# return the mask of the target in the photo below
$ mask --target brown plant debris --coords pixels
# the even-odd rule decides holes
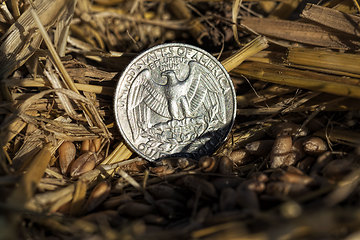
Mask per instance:
[[[358,102],[360,95],[360,13],[359,0],[300,1],[218,0],[69,0],[5,0],[0,3],[0,210],[0,239],[259,239],[359,239],[360,109]],[[133,153],[124,142],[116,126],[113,108],[113,92],[120,75],[129,62],[142,51],[156,45],[170,42],[181,42],[195,45],[208,51],[220,60],[231,76],[236,91],[237,117],[230,135],[215,154],[198,159],[182,158],[164,159],[156,163],[150,163]]]

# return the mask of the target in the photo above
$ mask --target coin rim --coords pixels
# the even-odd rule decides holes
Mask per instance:
[[[218,59],[217,59],[212,55],[208,52],[201,48],[189,44],[179,43],[164,43],[166,44],[161,44],[150,48],[142,52],[137,56],[130,62],[122,73],[117,83],[114,96],[114,113],[117,125],[122,137],[125,141],[126,145],[128,146],[135,152],[140,156],[147,160],[151,162],[155,162],[161,159],[152,159],[148,157],[139,151],[130,141],[122,129],[119,118],[118,113],[120,112],[117,107],[117,102],[118,96],[120,89],[121,84],[124,80],[126,74],[132,66],[132,65],[149,52],[154,51],[161,48],[174,46],[182,46],[194,49],[202,53],[207,56],[215,62],[220,68],[224,73],[230,83],[230,87],[232,92],[234,102],[233,107],[234,110],[232,120],[229,127],[227,133],[223,136],[225,136],[219,143],[215,145],[214,150],[211,154],[217,151],[221,144],[222,144],[227,140],[235,122],[237,106],[236,98],[236,94],[233,82],[228,72]]]

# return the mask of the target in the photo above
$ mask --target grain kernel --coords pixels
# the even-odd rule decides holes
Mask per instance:
[[[90,141],[88,138],[87,140],[83,140],[81,146],[80,151],[82,152],[80,153],[84,153],[88,151],[89,151],[90,147]]]
[[[67,142],[62,143],[58,150],[59,154],[59,161],[61,172],[62,174],[66,174],[68,171],[69,166],[74,159],[75,159],[76,151],[75,145],[71,142],[65,141]]]
[[[199,159],[199,163],[198,164],[202,171],[207,172],[215,172],[217,170],[218,166],[218,161],[213,157],[208,156],[204,156]]]
[[[323,153],[327,150],[327,146],[325,141],[322,139],[318,137],[310,137],[310,138],[306,140],[303,144],[304,151],[309,154],[312,155],[317,156]]]
[[[231,175],[233,172],[233,161],[228,157],[224,156],[220,159],[219,164],[219,172],[222,174],[227,175]]]
[[[108,182],[104,181],[99,183],[96,186],[92,191],[87,201],[86,206],[87,211],[90,211],[94,209],[102,203],[108,196],[110,194],[111,186]]]
[[[91,170],[95,167],[96,161],[96,155],[93,153],[89,151],[90,152],[86,152],[80,156],[74,161],[72,163],[70,169],[70,176],[75,177],[79,176],[82,174]]]

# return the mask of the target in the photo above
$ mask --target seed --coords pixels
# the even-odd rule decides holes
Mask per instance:
[[[286,171],[290,173],[292,173],[300,175],[305,175],[304,172],[297,168],[293,166],[288,166],[287,168],[286,166]]]
[[[127,202],[129,202],[133,200],[130,195],[126,194],[122,194],[122,195],[111,197],[104,202],[103,204],[104,208],[108,209],[112,209]]]
[[[274,157],[273,162],[274,164],[271,165],[272,168],[274,168],[288,166],[295,163],[297,158],[297,157],[296,153],[292,152],[290,152],[290,153]]]
[[[119,222],[123,219],[120,219],[120,217],[117,211],[115,210],[107,210],[103,211],[98,211],[87,215],[81,218],[83,220],[93,222],[96,224],[100,223],[98,222],[104,223],[105,221],[110,222]]]
[[[197,213],[196,218],[195,216],[195,221],[198,223],[202,223],[209,219],[209,217],[211,214],[211,209],[208,207],[204,207],[200,209]]]
[[[198,164],[202,171],[207,172],[215,172],[217,170],[218,166],[218,161],[213,157],[208,156],[204,156],[199,159],[199,163]]]
[[[96,138],[92,140],[93,144],[95,148],[95,152],[98,152],[100,150],[101,144],[101,138]]]
[[[291,155],[290,153],[292,146],[292,140],[291,136],[278,136],[275,140],[270,157],[271,164],[271,168],[275,168],[280,167],[285,165],[289,165],[288,163],[292,161],[294,157],[294,154]]]
[[[227,175],[231,175],[233,172],[233,163],[230,159],[229,157],[224,156],[222,157],[221,158],[219,162],[219,172],[222,174]]]
[[[278,180],[290,183],[295,183],[302,184],[306,185],[312,182],[313,182],[313,178],[310,177],[306,175],[300,170],[294,167],[290,167],[292,166],[288,167],[287,171],[281,170],[280,170],[275,178],[275,180]]]
[[[292,140],[291,136],[281,136],[276,138],[272,149],[272,155],[279,155],[289,153],[291,149],[292,145]]]
[[[71,162],[75,159],[76,151],[75,145],[71,142],[65,141],[67,142],[62,143],[58,150],[59,154],[59,161],[61,172],[62,174],[66,174],[68,171],[69,166]]]
[[[302,213],[302,209],[301,205],[300,205],[294,201],[288,201],[280,206],[280,213],[286,218],[294,218],[298,217]]]
[[[277,167],[289,166],[294,164],[304,157],[305,155],[305,153],[302,146],[304,140],[305,139],[301,138],[293,142],[290,152],[281,154],[273,155],[274,159],[274,165],[272,165],[274,168]]]
[[[338,159],[336,160],[330,161],[323,169],[322,171],[324,176],[331,180],[336,181],[338,181],[345,177],[346,175],[350,173],[352,169],[352,165],[351,161],[344,159]]]
[[[260,193],[264,191],[266,187],[266,186],[264,182],[261,182],[255,179],[251,179],[244,181],[241,185],[246,188],[252,191]]]
[[[202,194],[208,197],[211,197],[216,198],[217,196],[216,190],[213,184],[199,177],[191,176],[187,175],[189,176],[185,176],[179,180],[178,179],[178,183],[184,186],[194,192],[201,191]]]
[[[145,171],[147,164],[148,164],[146,160],[142,159],[141,161],[136,161],[128,164],[121,167],[119,168],[128,173],[136,172],[141,172]]]
[[[152,214],[148,214],[143,217],[143,220],[148,224],[160,225],[164,225],[168,223],[168,219],[167,221],[163,216]]]
[[[241,185],[236,189],[236,200],[239,206],[240,206],[247,209],[251,209],[257,211],[259,210],[259,201],[256,193],[245,187]]]
[[[70,167],[70,176],[75,177],[80,176],[80,175],[93,169],[94,169],[96,162],[96,154],[95,154],[92,152],[88,151],[81,155],[74,161],[72,163]]]
[[[170,219],[178,218],[185,215],[185,209],[186,211],[185,205],[180,202],[173,199],[163,199],[155,201],[155,205],[156,207],[161,214]]]
[[[94,189],[92,191],[87,201],[86,206],[87,211],[90,211],[94,209],[102,203],[108,196],[110,194],[111,186],[107,181],[103,181],[103,182],[98,183]]]
[[[310,177],[305,175],[301,175],[289,172],[285,172],[280,178],[280,180],[291,183],[295,183],[304,184],[306,185],[312,182],[313,182],[313,178]]]
[[[88,138],[87,140],[83,140],[83,141],[81,145],[81,153],[85,153],[85,152],[89,151],[90,147],[90,141]]]
[[[150,166],[150,171],[160,177],[162,177],[168,175],[169,175],[175,172],[175,169],[172,167],[168,165],[161,165],[163,166],[151,167]]]
[[[312,157],[308,157],[310,156],[307,157],[299,162],[297,166],[298,166],[299,169],[305,172],[307,172],[311,167],[315,161],[316,160]]]
[[[310,137],[310,138],[306,140],[303,144],[304,151],[310,155],[318,156],[319,155],[323,153],[327,150],[327,146],[325,141],[322,139],[318,137]]]
[[[274,143],[274,140],[258,140],[260,141],[255,141],[247,144],[245,147],[245,148],[251,155],[263,157],[267,155],[270,151]]]
[[[305,139],[303,138],[299,138],[294,141],[291,150],[291,152],[294,156],[294,160],[292,164],[299,161],[301,159],[306,155],[303,149],[303,144]]]
[[[318,173],[326,164],[332,160],[332,153],[329,151],[327,151],[318,156],[316,160],[311,169],[311,173],[310,175],[314,174],[318,174]]]
[[[226,188],[221,191],[219,202],[219,206],[221,211],[225,211],[232,210],[235,208],[236,204],[236,192],[234,189],[230,188]]]
[[[298,196],[302,194],[307,191],[308,191],[306,185],[304,184],[293,183],[277,181],[273,181],[275,182],[271,182],[266,185],[266,193],[270,194],[271,195],[280,195],[287,196],[285,195],[294,196]]]
[[[267,182],[269,179],[267,175],[261,172],[255,172],[251,175],[251,179],[252,178],[260,182]]]
[[[241,178],[237,177],[221,177],[213,180],[212,183],[216,189],[220,191],[225,188],[229,187],[233,188],[237,186],[242,182],[245,181]]]
[[[179,200],[180,201],[185,201],[185,200],[184,196],[177,192],[174,188],[164,184],[153,184],[155,185],[148,186],[147,189],[152,196],[157,199],[166,199],[166,198]]]
[[[190,163],[189,159],[185,158],[180,158],[176,161],[178,161],[177,165],[182,169],[183,169],[187,168],[190,164]]]
[[[119,207],[118,210],[119,214],[124,215],[130,217],[141,217],[148,214],[152,213],[154,209],[153,208],[152,206],[144,203],[134,202],[127,202]]]
[[[96,147],[92,139],[91,141],[90,139],[89,150],[90,151],[95,153],[96,151]]]
[[[229,157],[233,162],[235,167],[246,164],[247,163],[251,160],[250,155],[248,151],[244,149],[240,149],[232,152]]]
[[[105,152],[101,152],[97,153],[96,161],[96,165],[100,164],[105,158],[104,153]]]

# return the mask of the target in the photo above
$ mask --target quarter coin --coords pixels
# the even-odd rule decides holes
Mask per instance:
[[[120,77],[115,93],[114,108],[117,124],[123,137],[129,146],[142,157],[150,161],[156,161],[163,158],[174,157],[188,157],[196,159],[201,156],[213,154],[224,141],[232,128],[236,113],[236,94],[231,80],[226,70],[213,56],[200,48],[185,44],[177,43],[156,46],[140,54],[130,63]]]

